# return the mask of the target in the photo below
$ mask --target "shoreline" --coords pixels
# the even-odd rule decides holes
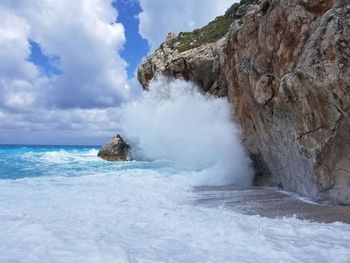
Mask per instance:
[[[269,218],[275,218],[292,217],[303,220],[308,220],[312,222],[323,223],[331,223],[340,222],[350,224],[350,206],[336,205],[316,202],[293,193],[274,188],[263,188],[259,187],[247,188],[240,188],[232,186],[200,186],[194,187],[193,191],[195,195],[194,202],[211,208],[216,207],[222,207],[233,210],[240,213],[248,215],[257,215]]]

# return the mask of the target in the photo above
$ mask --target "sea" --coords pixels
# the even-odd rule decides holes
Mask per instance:
[[[0,150],[0,263],[11,262],[114,262],[118,263],[131,262],[149,263],[164,262],[214,262],[350,262],[350,225],[342,222],[322,223],[306,220],[301,220],[293,216],[271,218],[255,214],[243,213],[224,205],[224,201],[214,206],[198,201],[198,188],[204,175],[208,175],[209,167],[200,169],[187,166],[179,166],[177,162],[164,159],[113,163],[96,158],[99,146],[47,146],[25,145],[1,145]]]

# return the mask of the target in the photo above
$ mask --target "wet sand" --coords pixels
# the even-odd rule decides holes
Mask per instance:
[[[231,186],[214,187],[210,186],[202,186],[194,188],[195,198],[195,203],[209,207],[223,207],[232,209],[243,214],[254,215],[256,214],[265,217],[274,218],[291,217],[323,223],[341,222],[350,224],[350,206],[343,206],[317,203],[299,196],[295,194],[283,191],[273,188],[239,188]]]

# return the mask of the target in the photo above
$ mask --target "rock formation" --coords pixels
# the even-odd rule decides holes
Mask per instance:
[[[175,35],[169,35],[167,41],[139,67],[138,79],[146,90],[149,82],[159,74],[195,82],[211,95],[226,96],[235,108],[234,119],[241,126],[242,139],[250,153],[256,170],[255,185],[282,186],[286,189],[323,201],[350,204],[350,1],[338,0],[273,0],[265,1],[243,0],[241,4],[233,6],[225,17],[233,19],[226,35],[218,40],[198,43],[194,37],[198,32]],[[184,45],[183,40],[189,38],[191,42]]]
[[[97,156],[105,160],[110,161],[126,161],[130,160],[129,153],[129,146],[118,133],[112,140],[104,145],[103,146],[99,151]]]

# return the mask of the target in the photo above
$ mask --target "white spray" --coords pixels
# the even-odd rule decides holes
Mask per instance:
[[[206,170],[206,176],[201,183],[219,185],[231,183],[242,186],[247,186],[251,184],[252,176],[252,170],[250,166],[250,161],[240,141],[238,129],[232,121],[232,108],[226,99],[222,99],[203,94],[193,85],[182,80],[169,81],[163,77],[151,83],[149,92],[145,92],[144,96],[134,102],[124,105],[120,111],[120,126],[122,134],[128,139],[132,146],[132,156],[137,159],[150,160],[166,159],[174,161],[179,167],[194,170]]]

